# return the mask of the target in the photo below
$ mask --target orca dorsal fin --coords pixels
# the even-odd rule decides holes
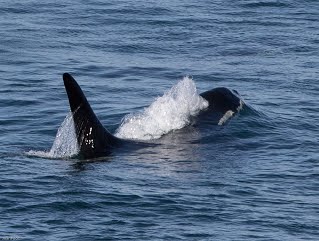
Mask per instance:
[[[117,146],[120,140],[108,132],[103,126],[93,111],[84,94],[80,87],[73,77],[69,73],[64,73],[63,78],[65,87],[68,97],[71,110],[73,117],[76,135],[79,149],[80,153],[79,152],[80,157],[87,159],[88,158],[92,158],[104,156],[110,154],[112,148]]]

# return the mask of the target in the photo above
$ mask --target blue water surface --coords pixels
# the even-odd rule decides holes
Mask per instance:
[[[319,240],[319,156],[318,152],[319,130],[318,84],[319,72],[319,1],[266,0],[210,1],[202,0],[176,1],[68,0],[44,1],[26,0],[0,0],[0,166],[0,239],[33,240],[297,240]],[[157,140],[158,145],[133,151],[119,150],[104,159],[87,162],[74,159],[28,156],[29,151],[50,151],[58,128],[70,110],[62,79],[63,72],[72,73],[81,85],[100,120],[113,133],[124,116],[147,107],[184,76],[191,76],[195,82],[199,92],[222,86],[237,90],[248,105],[224,126],[209,125],[189,127],[168,134]]]

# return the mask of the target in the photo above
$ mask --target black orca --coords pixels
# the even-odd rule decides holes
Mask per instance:
[[[64,73],[63,77],[65,88],[67,93],[72,114],[73,114],[73,118],[76,136],[79,149],[79,157],[85,159],[97,158],[111,154],[113,149],[118,147],[129,141],[120,139],[108,132],[103,126],[93,111],[84,94],[80,87],[73,77],[68,73]],[[228,113],[229,117],[238,112],[242,104],[242,102],[237,92],[224,88],[216,88],[199,94],[210,103],[208,107],[201,115],[209,113],[219,120],[218,124],[223,124],[222,120]]]

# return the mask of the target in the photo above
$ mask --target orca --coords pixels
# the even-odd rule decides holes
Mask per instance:
[[[114,149],[119,147],[127,143],[137,143],[129,140],[123,140],[114,136],[106,129],[103,126],[95,114],[90,105],[82,90],[74,78],[68,73],[64,73],[63,76],[64,85],[68,96],[70,108],[72,113],[79,152],[78,156],[79,158],[88,159],[96,158],[110,155]],[[224,124],[224,121],[239,111],[243,103],[239,95],[236,91],[232,91],[224,87],[220,87],[202,93],[199,95],[208,101],[209,105],[206,109],[199,114],[199,118],[205,116],[205,118],[210,118],[218,120],[218,124]]]

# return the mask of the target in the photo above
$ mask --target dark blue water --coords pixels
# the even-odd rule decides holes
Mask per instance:
[[[0,0],[0,123],[1,127],[0,144],[0,239],[39,240],[319,240],[319,156],[318,152],[319,130],[318,100],[319,86],[319,2],[310,0],[296,1],[289,0],[187,1],[104,1],[98,0],[74,1],[64,0],[50,1],[18,0],[6,1]],[[118,150],[110,156],[93,162],[86,162],[66,157],[54,158],[43,155],[30,155],[31,152],[49,153],[59,127],[69,112],[68,102],[62,80],[63,72],[71,72],[81,85],[97,115],[110,131],[115,132],[125,115],[142,111],[185,76],[191,76],[199,92],[221,86],[238,90],[247,105],[225,125],[217,126],[207,123],[173,131],[154,141],[157,145],[137,150]]]

